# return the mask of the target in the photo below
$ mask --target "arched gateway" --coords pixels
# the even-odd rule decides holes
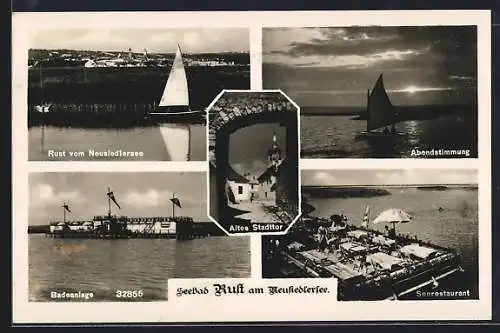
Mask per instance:
[[[228,233],[267,232],[284,232],[300,216],[299,173],[299,107],[280,91],[223,91],[208,108],[208,148],[210,165],[209,172],[209,216]],[[251,134],[248,140],[238,140],[238,146],[230,149],[231,137],[235,132],[252,126]],[[231,164],[231,158],[235,151],[241,163]],[[252,128],[257,124],[272,124],[267,126]],[[276,130],[280,133],[281,140],[277,138]],[[248,154],[248,160],[244,159]]]

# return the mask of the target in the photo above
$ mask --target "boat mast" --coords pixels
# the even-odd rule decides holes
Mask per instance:
[[[44,103],[44,97],[43,84],[42,67],[42,62],[40,58],[39,63],[39,70],[40,88],[41,97],[40,101],[42,106]]]
[[[366,109],[367,125],[367,131],[369,131],[369,105],[370,93],[370,89],[367,89],[367,94],[366,105]]]

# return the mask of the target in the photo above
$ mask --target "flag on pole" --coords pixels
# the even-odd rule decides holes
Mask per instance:
[[[71,213],[71,212],[68,205],[65,203],[65,205],[64,203],[62,207],[67,211]]]
[[[116,200],[113,192],[111,191],[110,190],[107,194],[111,200],[115,203],[118,208],[121,209],[120,205],[118,204]]]
[[[171,198],[170,200],[172,203],[180,208],[182,208],[181,205],[180,200],[178,198],[174,197],[175,198]]]
[[[365,211],[362,222],[361,226],[367,228],[368,226],[369,220],[369,216],[370,206],[367,205]]]

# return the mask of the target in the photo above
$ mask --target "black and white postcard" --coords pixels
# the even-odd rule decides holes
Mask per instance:
[[[491,181],[491,10],[401,11],[386,11],[15,12],[12,19],[12,164],[13,322],[17,324],[164,323],[390,321],[488,320],[492,317]]]
[[[478,94],[477,57],[478,47],[476,26],[382,26],[263,28],[263,88],[268,89],[281,89],[301,106],[301,157],[306,158],[476,158],[478,153]]]
[[[47,172],[29,174],[28,252],[29,268],[29,300],[40,302],[159,301],[167,299],[167,280],[173,278],[199,278],[250,277],[249,237],[229,237],[206,216],[206,174],[202,172],[150,172],[146,173],[126,172],[113,173],[97,172]],[[230,257],[225,254],[220,248],[231,253]]]
[[[263,278],[294,277],[328,277],[337,278],[339,282],[338,299],[342,301],[357,300],[411,300],[478,299],[478,191],[476,170],[405,170],[308,170],[302,172],[303,216],[285,236],[263,236]]]
[[[210,216],[230,233],[271,232],[284,232],[288,227],[300,215],[299,202],[299,188],[298,107],[280,91],[224,91],[208,109],[209,161]]]
[[[247,29],[216,28],[164,29],[118,29],[96,28],[92,29],[59,29],[37,30],[29,45],[28,56],[28,95],[29,159],[35,161],[71,161],[128,160],[153,161],[206,161],[205,120],[205,108],[223,88],[248,89],[250,84],[249,71],[249,40]]]

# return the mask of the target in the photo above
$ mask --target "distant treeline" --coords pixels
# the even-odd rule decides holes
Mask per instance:
[[[40,233],[44,233],[49,232],[49,225],[29,225],[28,228],[28,234]]]
[[[416,188],[420,190],[435,191],[442,191],[450,189],[448,188],[450,187],[439,185],[435,186],[419,186]]]
[[[449,114],[461,114],[466,115],[473,114],[477,114],[477,105],[417,105],[415,106],[395,106],[396,120],[398,121],[413,120],[423,120],[430,119]],[[366,120],[367,115],[366,108],[362,107],[301,107],[301,115],[318,116],[334,115],[355,116],[354,120]]]
[[[75,58],[96,58],[104,56],[124,54],[128,55],[128,51],[104,51],[82,50],[72,50],[64,49],[52,50],[30,49],[28,51],[29,63],[30,65],[40,60],[51,60],[60,59],[62,54],[68,54]],[[228,62],[234,61],[237,64],[250,64],[250,54],[243,52],[204,53],[188,54],[190,53],[183,53],[184,58],[197,59],[222,59]],[[176,53],[162,53],[148,52],[148,58],[169,58],[173,59]],[[131,52],[134,57],[143,56],[143,49],[139,52]]]
[[[477,190],[477,185],[447,185],[449,186],[443,185],[437,185],[435,186],[429,185],[427,186],[417,186],[418,191],[419,190],[428,191],[443,191],[455,189],[472,190]]]
[[[361,187],[318,187],[314,186],[310,187],[306,186],[302,186],[302,194],[305,194],[312,198],[340,198],[363,197],[373,197],[391,195],[391,194],[388,190],[375,188]]]

